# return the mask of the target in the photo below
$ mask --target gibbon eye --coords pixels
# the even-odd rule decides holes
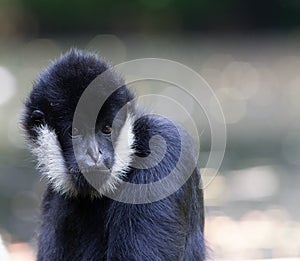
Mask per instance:
[[[110,125],[106,125],[102,128],[102,132],[105,134],[110,134],[112,130],[112,127]]]
[[[34,110],[31,115],[31,117],[34,121],[39,122],[43,120],[44,118],[44,113],[42,111],[38,110]]]

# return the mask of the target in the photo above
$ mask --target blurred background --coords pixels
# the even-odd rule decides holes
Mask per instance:
[[[239,260],[281,258],[296,258],[300,256],[300,135],[300,1],[294,0],[211,1],[153,0],[112,1],[104,0],[78,1],[0,0],[0,232],[13,260],[34,260],[36,230],[38,226],[39,206],[45,183],[34,168],[34,162],[26,148],[19,122],[24,100],[40,71],[48,65],[50,61],[72,47],[95,51],[114,64],[136,58],[153,57],[171,59],[187,65],[204,77],[216,94],[222,106],[227,126],[227,146],[224,160],[217,176],[212,181],[209,175],[203,177],[207,185],[205,189],[206,219],[206,237],[213,260]],[[204,121],[196,121],[198,127],[204,131],[199,165],[204,166],[210,148],[208,123]],[[167,95],[173,92],[171,86],[151,84],[139,89],[142,94],[150,90]],[[186,99],[186,105],[193,106],[190,102]]]

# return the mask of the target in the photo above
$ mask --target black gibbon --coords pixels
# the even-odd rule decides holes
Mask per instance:
[[[206,250],[203,234],[204,224],[203,194],[200,174],[197,168],[193,167],[190,177],[177,191],[166,197],[156,201],[147,203],[133,204],[119,201],[107,195],[122,192],[122,182],[137,184],[148,184],[165,178],[175,167],[181,151],[187,160],[186,165],[194,158],[193,150],[181,150],[181,138],[177,126],[164,117],[143,113],[135,103],[133,93],[126,87],[121,77],[112,71],[105,80],[107,84],[99,84],[82,114],[83,128],[74,128],[72,123],[77,104],[82,94],[94,79],[111,68],[94,54],[75,50],[71,50],[51,64],[39,77],[34,84],[33,89],[26,101],[22,121],[30,148],[37,160],[40,172],[48,181],[42,204],[42,221],[38,236],[38,260],[56,261],[99,260],[119,261],[140,260],[179,260],[198,261],[205,260]],[[153,148],[149,145],[150,139],[158,134],[163,138],[166,149],[162,159],[156,164],[148,168],[137,168],[135,162],[139,158],[145,158],[152,153],[151,149],[160,150],[159,145]],[[99,112],[94,126],[84,125],[85,117],[104,96],[106,100]],[[86,178],[91,172],[99,178],[96,189]],[[116,89],[109,95],[111,86],[122,86]],[[187,133],[183,138],[190,139]],[[121,110],[124,106],[129,108]]]

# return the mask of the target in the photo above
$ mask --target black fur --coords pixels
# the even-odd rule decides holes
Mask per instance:
[[[107,260],[111,261],[124,260],[187,260],[205,260],[206,250],[203,236],[204,222],[203,198],[200,174],[196,168],[192,175],[180,189],[166,198],[149,204],[125,204],[106,197],[91,198],[90,194],[93,189],[86,181],[82,174],[71,170],[77,167],[71,145],[71,138],[68,134],[71,127],[74,111],[80,96],[90,82],[103,72],[108,69],[108,65],[93,55],[72,50],[55,62],[42,74],[36,83],[26,103],[23,123],[29,139],[34,142],[38,134],[35,127],[41,124],[46,124],[56,132],[68,170],[67,175],[71,175],[73,184],[79,192],[78,196],[70,197],[56,192],[50,183],[45,193],[42,208],[42,225],[40,229],[38,244],[38,261],[51,260],[55,261],[66,260]],[[157,166],[144,170],[136,169],[132,167],[128,170],[124,180],[134,183],[149,183],[164,178],[175,167],[181,151],[180,144],[180,137],[176,127],[165,118],[152,115],[144,115],[134,123],[134,128],[136,156],[145,157],[151,152],[148,143],[153,135],[159,134],[165,139],[167,146],[167,153]],[[132,100],[133,96],[124,85],[116,91],[108,100],[100,111],[99,124],[111,120],[122,106]],[[105,88],[100,88],[95,95],[95,103],[97,96],[105,95]],[[114,75],[115,84],[122,85],[122,79]],[[120,127],[125,119],[121,118]],[[192,158],[193,154],[185,156]]]

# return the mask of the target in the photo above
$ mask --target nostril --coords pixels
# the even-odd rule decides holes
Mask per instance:
[[[96,153],[92,148],[88,148],[87,150],[87,154],[92,158],[95,163],[97,163],[99,157],[99,153]]]

